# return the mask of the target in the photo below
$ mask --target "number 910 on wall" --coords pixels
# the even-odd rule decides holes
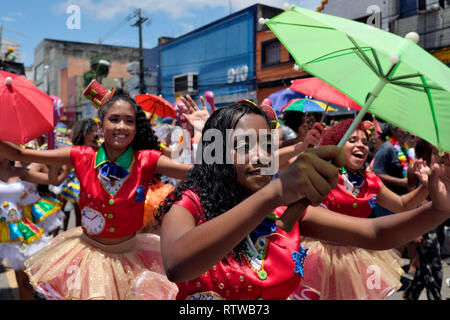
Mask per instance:
[[[235,68],[229,68],[227,72],[228,84],[243,82],[247,80],[249,71],[247,65],[242,65],[244,66],[239,66]]]

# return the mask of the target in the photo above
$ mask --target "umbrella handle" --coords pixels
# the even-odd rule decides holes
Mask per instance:
[[[364,116],[367,112],[369,108],[388,82],[389,81],[383,78],[380,78],[376,86],[372,92],[371,91],[369,97],[367,100],[364,106],[360,111],[357,116],[352,123],[350,127],[344,135],[342,139],[340,141],[337,146],[339,147],[343,147],[346,142],[362,120]]]
[[[326,116],[327,112],[329,108],[329,103],[327,103],[326,109],[323,114],[320,122],[322,124]]]
[[[289,206],[281,217],[276,221],[276,225],[280,228],[286,232],[290,232],[298,221],[300,220],[304,212],[309,205],[309,201],[305,198]]]
[[[55,133],[53,129],[52,131],[48,132],[47,137],[47,149],[50,150],[55,149],[56,140],[55,135]]]

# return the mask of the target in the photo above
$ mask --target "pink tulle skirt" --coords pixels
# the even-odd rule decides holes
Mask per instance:
[[[177,286],[166,278],[160,254],[160,237],[154,234],[140,233],[128,241],[115,245],[103,245],[87,237],[80,227],[64,232],[53,239],[49,246],[25,261],[26,271],[34,288],[48,299],[65,299],[88,300],[96,299],[115,300],[134,299],[129,291],[131,284],[136,291],[139,284],[132,280],[147,271],[152,284],[151,290],[147,292],[146,299],[155,300],[164,300],[175,299],[178,290]],[[144,285],[149,286],[148,281]]]
[[[304,279],[301,284],[291,296],[292,299],[302,299],[305,288],[316,291],[321,300],[380,300],[388,297],[401,287],[400,277],[404,272],[399,263],[400,257],[395,250],[373,251],[360,248],[336,245],[312,239],[305,238],[302,243],[303,248],[308,248],[307,256],[304,262]]]

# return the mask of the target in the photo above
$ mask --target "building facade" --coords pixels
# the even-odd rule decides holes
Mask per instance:
[[[16,57],[15,62],[20,62],[22,61],[21,52],[21,43],[17,41],[12,40],[5,38],[0,37],[1,42],[0,51],[0,55],[3,59],[7,51],[11,46],[14,50],[14,54]]]
[[[85,85],[83,75],[86,71],[90,70],[90,58],[95,55],[98,55],[106,58],[111,62],[108,77],[102,80],[102,84],[107,87],[122,87],[126,90],[126,84],[127,80],[130,76],[126,69],[127,64],[139,58],[139,49],[135,48],[65,41],[45,39],[35,48],[34,61],[34,81],[35,85],[48,94],[60,97],[64,104],[65,108],[65,114],[69,119],[71,125],[74,121],[84,117],[83,106],[88,102],[82,94]]]
[[[272,32],[268,28],[267,26],[262,26],[260,31],[256,34],[256,75],[257,97],[258,103],[262,103],[262,101],[274,92],[287,88],[291,85],[292,80],[304,77],[309,77],[310,75],[304,71],[296,71],[293,69],[295,62],[293,58]]]
[[[148,57],[145,61],[147,68],[158,73],[157,92],[172,103],[181,95],[189,94],[196,100],[207,91],[213,91],[215,98],[215,106],[220,107],[234,102],[240,99],[258,100],[257,88],[257,33],[262,29],[257,20],[261,17],[271,18],[282,10],[262,5],[253,5],[177,38],[161,38],[158,47],[159,55],[149,53]]]
[[[361,0],[357,1],[345,0],[324,0],[318,10],[323,13],[330,14],[366,23],[373,24],[377,21],[381,21],[378,27],[403,37],[408,33],[413,31],[418,33],[420,37],[419,45],[444,63],[449,65],[450,61],[450,0]],[[379,11],[379,16],[375,13]]]

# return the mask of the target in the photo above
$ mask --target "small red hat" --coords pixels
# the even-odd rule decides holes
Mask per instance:
[[[92,101],[92,105],[99,110],[106,104],[108,100],[114,96],[115,92],[116,89],[109,90],[102,86],[99,82],[94,79],[90,83],[84,91],[83,94],[86,98]]]

